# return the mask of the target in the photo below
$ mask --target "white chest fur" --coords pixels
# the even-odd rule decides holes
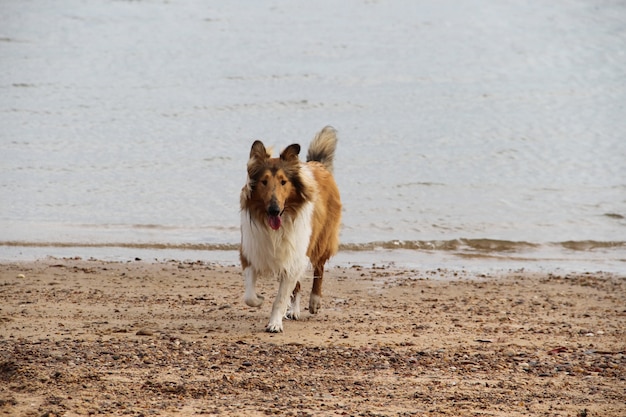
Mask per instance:
[[[297,216],[293,217],[285,215],[280,229],[272,230],[265,223],[259,224],[253,219],[247,209],[242,209],[241,214],[242,252],[256,271],[263,275],[273,275],[284,272],[293,277],[300,278],[308,264],[307,251],[312,230],[312,217],[314,204],[308,201],[299,210]]]

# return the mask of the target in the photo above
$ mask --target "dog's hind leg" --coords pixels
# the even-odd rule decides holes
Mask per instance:
[[[266,328],[266,331],[272,333],[278,333],[283,331],[283,324],[282,322],[283,318],[286,314],[292,292],[298,279],[283,271],[280,277],[280,282],[278,292],[272,308],[269,323]]]
[[[264,301],[264,297],[256,293],[256,285],[257,273],[250,265],[244,269],[244,283],[245,287],[244,300],[247,305],[253,307],[260,307]]]
[[[299,280],[295,286],[290,299],[290,303],[287,311],[286,318],[294,320],[298,320],[300,315],[300,301],[301,297],[300,290],[301,288]]]
[[[322,288],[324,269],[324,262],[322,262],[321,265],[314,265],[314,274],[313,285],[310,297],[309,308],[309,312],[312,314],[316,314],[319,310],[321,306],[322,292]]]

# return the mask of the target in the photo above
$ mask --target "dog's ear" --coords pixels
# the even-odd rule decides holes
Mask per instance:
[[[247,164],[248,175],[250,179],[250,185],[254,186],[258,175],[262,172],[265,163],[271,156],[268,152],[264,145],[261,141],[257,140],[253,143],[250,153],[250,158]]]
[[[264,160],[265,159],[269,158],[268,152],[267,151],[264,145],[260,140],[256,140],[253,144],[251,148],[250,155],[250,159]]]
[[[285,148],[280,155],[280,159],[284,161],[289,162],[297,161],[301,148],[299,144],[293,144]]]

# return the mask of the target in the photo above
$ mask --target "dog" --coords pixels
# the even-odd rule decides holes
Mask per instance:
[[[310,144],[305,163],[299,159],[300,144],[292,144],[285,148],[278,157],[274,157],[261,141],[257,140],[252,145],[247,166],[247,181],[240,194],[241,216],[241,239],[240,256],[245,286],[244,301],[248,306],[260,307],[265,298],[256,292],[257,277],[276,276],[279,281],[279,289],[273,305],[266,331],[272,333],[283,332],[283,317],[296,320],[300,317],[300,282],[310,262],[314,270],[313,284],[309,302],[309,313],[316,314],[321,307],[324,266],[328,259],[337,253],[339,244],[339,234],[342,208],[339,191],[333,176],[333,166],[337,140],[336,130],[328,125],[318,133]]]

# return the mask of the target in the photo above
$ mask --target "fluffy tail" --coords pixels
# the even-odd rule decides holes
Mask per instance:
[[[337,141],[336,130],[330,126],[326,126],[319,132],[310,144],[307,155],[307,162],[312,161],[316,161],[322,163],[329,172],[333,173],[334,154],[336,149]]]

